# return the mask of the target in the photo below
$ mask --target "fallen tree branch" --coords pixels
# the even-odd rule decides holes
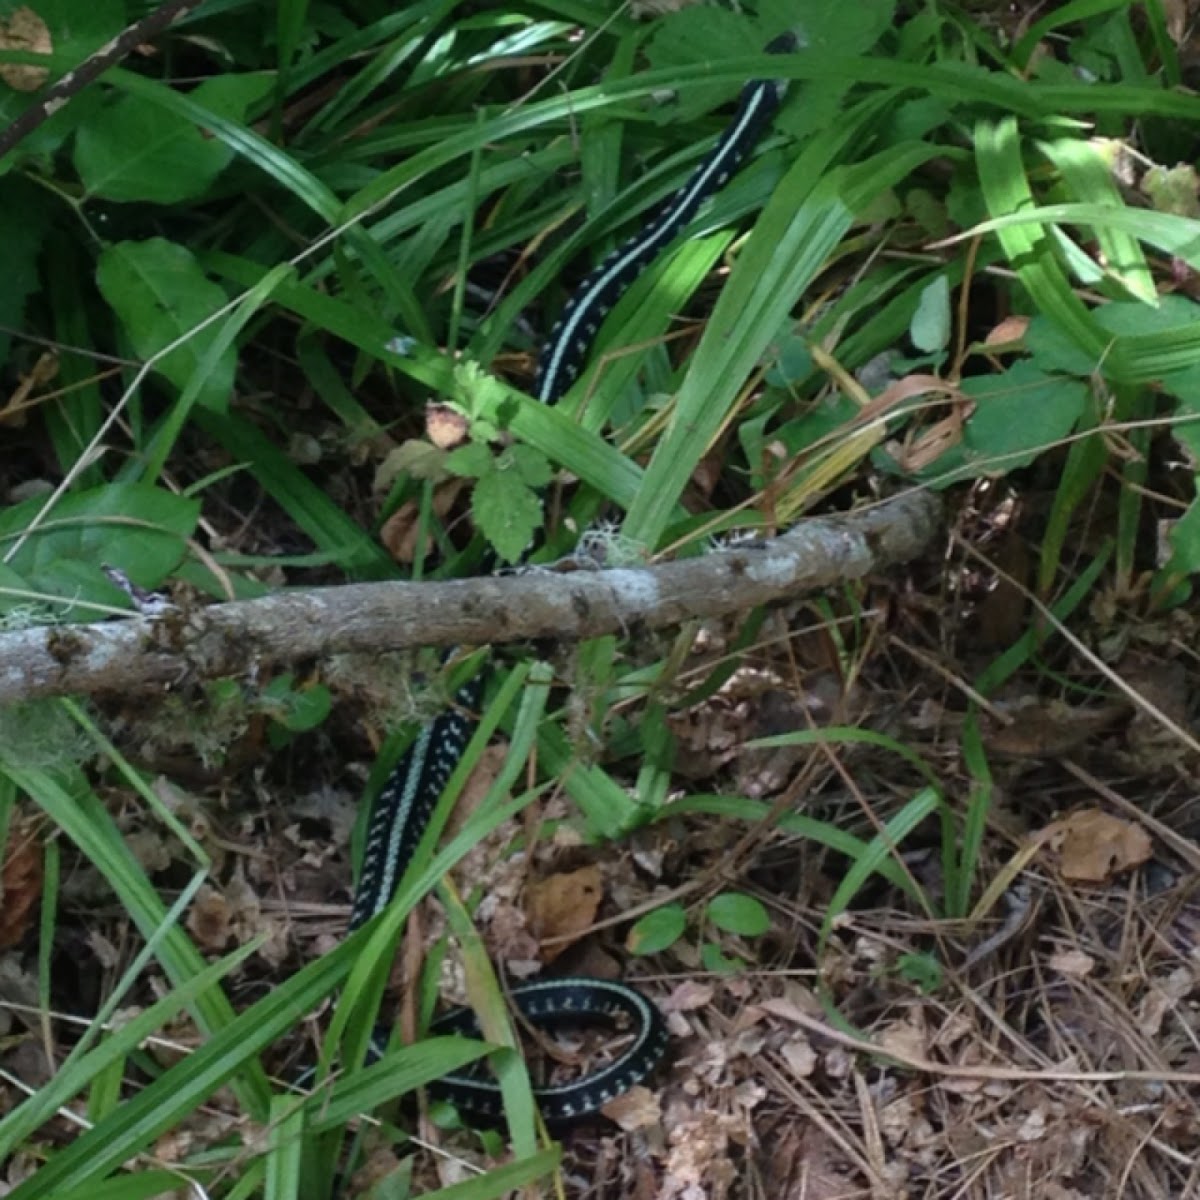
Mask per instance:
[[[847,516],[808,519],[780,537],[718,550],[705,556],[644,567],[558,573],[546,570],[443,582],[350,584],[105,623],[33,628],[0,636],[0,704],[54,695],[137,691],[250,672],[287,662],[353,652],[377,653],[419,646],[481,645],[544,638],[571,640],[678,624],[689,619],[717,617],[785,601],[909,560],[926,549],[938,524],[939,502],[925,493],[913,493]]]

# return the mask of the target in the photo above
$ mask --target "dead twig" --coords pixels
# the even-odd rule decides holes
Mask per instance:
[[[927,494],[915,492],[849,515],[809,519],[780,537],[721,549],[703,557],[648,566],[561,574],[545,570],[444,582],[351,584],[215,605],[192,612],[178,610],[116,622],[32,628],[0,636],[0,704],[56,695],[135,691],[174,685],[190,680],[240,675],[277,664],[347,653],[376,653],[420,646],[480,645],[550,638],[571,640],[673,625],[697,618],[713,618],[797,598],[806,592],[837,585],[916,557],[927,547],[938,525],[939,502]]]

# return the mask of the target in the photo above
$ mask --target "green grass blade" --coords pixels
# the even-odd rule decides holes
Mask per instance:
[[[122,1065],[131,1052],[170,1021],[184,1008],[193,1004],[256,951],[257,943],[250,943],[208,966],[164,997],[106,1036],[99,1046],[62,1066],[52,1079],[24,1102],[0,1119],[0,1159],[7,1159],[21,1143],[54,1115],[57,1110],[83,1091],[97,1075],[115,1065]]]
[[[266,272],[258,282],[244,294],[233,311],[223,321],[199,362],[194,375],[170,409],[146,450],[147,461],[141,474],[141,480],[150,484],[159,478],[196,402],[200,397],[208,377],[252,317],[267,303],[275,289],[294,273],[294,269],[285,263]]]
[[[894,858],[906,837],[944,803],[937,789],[930,787],[921,790],[884,824],[883,831],[871,840],[866,854],[855,861],[842,879],[828,905],[826,915],[821,927],[819,942],[823,949],[837,919],[847,911],[854,897],[870,877],[878,872],[881,864],[888,858]],[[921,893],[924,907],[929,915],[934,915],[935,907]]]
[[[247,462],[255,478],[316,544],[319,552],[329,555],[330,561],[339,563],[351,577],[361,579],[393,578],[399,573],[386,551],[380,546],[290,460],[282,450],[255,425],[233,413],[219,413],[199,406],[191,412],[193,421],[228,450],[237,459]]]
[[[1111,338],[1094,320],[1074,292],[1059,265],[1052,242],[1042,230],[1022,224],[997,229],[1001,246],[1038,311],[1043,314],[1097,363],[1109,358]],[[1012,117],[993,122],[980,122],[976,127],[975,142],[978,174],[989,212],[995,217],[1030,209],[1035,205],[1022,162],[1017,123]]]
[[[102,874],[145,939],[161,936],[158,958],[174,986],[183,986],[206,968],[204,959],[177,925],[162,933],[168,912],[122,838],[113,821],[93,793],[69,794],[55,777],[45,771],[6,764],[0,767],[10,780],[44,810],[57,827],[67,835]],[[211,1036],[226,1028],[233,1017],[232,1008],[220,989],[210,988],[197,998],[190,1010],[203,1030]],[[262,1118],[266,1116],[268,1091],[264,1075],[256,1062],[250,1062],[235,1085],[246,1109]]]
[[[262,1200],[296,1200],[301,1195],[302,1181],[302,1155],[305,1131],[304,1111],[291,1096],[275,1096],[272,1100]]]
[[[753,823],[763,822],[771,813],[771,804],[739,796],[707,795],[693,795],[665,805],[656,819],[663,820],[676,816],[696,813],[731,817]],[[868,854],[869,844],[857,836],[830,823],[797,813],[784,813],[774,823],[782,832],[816,842],[854,861],[860,860]],[[878,864],[877,871],[894,886],[910,895],[914,900],[918,898],[918,892],[910,877],[893,860],[885,859]]]
[[[1093,144],[1075,139],[1038,143],[1041,151],[1060,171],[1079,204],[1112,211],[1124,209],[1125,205],[1113,179],[1111,166]],[[1157,290],[1137,237],[1131,232],[1103,226],[1094,227],[1107,270],[1121,288],[1131,296],[1151,305],[1157,303]]]
[[[494,1200],[519,1188],[525,1187],[556,1170],[562,1153],[556,1145],[532,1155],[491,1169],[487,1173],[441,1189],[427,1195],[426,1200]]]
[[[11,1191],[9,1200],[50,1200],[63,1190],[101,1179],[150,1146],[161,1134],[186,1119],[221,1086],[253,1065],[257,1071],[256,1055],[294,1026],[298,1017],[311,1010],[345,978],[364,941],[356,935],[310,965],[235,1018],[189,1057],[177,1064],[56,1155],[40,1171]]]
[[[338,1080],[331,1093],[320,1088],[306,1104],[307,1117],[306,1130],[310,1135],[329,1132],[346,1124],[355,1117],[461,1069],[492,1051],[496,1048],[480,1041],[458,1037],[432,1037],[415,1044],[387,1052],[377,1061]]]

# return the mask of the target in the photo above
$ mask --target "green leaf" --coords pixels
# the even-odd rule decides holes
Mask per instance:
[[[733,974],[745,967],[744,961],[736,957],[725,955],[718,945],[711,943],[704,943],[701,947],[701,962],[706,971],[716,974]]]
[[[11,19],[20,6],[32,9],[48,29],[53,53],[52,77],[59,77],[117,36],[127,25],[129,18],[124,0],[90,0],[85,5],[73,0],[39,0],[34,4],[21,5],[18,0],[6,0],[2,7],[3,15]],[[10,171],[14,165],[27,160],[49,161],[85,114],[102,99],[101,88],[85,88],[76,92],[69,103],[57,105],[48,120],[35,129],[0,161],[0,172]],[[43,99],[38,92],[21,92],[5,84],[0,87],[0,125],[7,125],[22,112]]]
[[[206,278],[189,251],[160,237],[143,242],[125,241],[106,248],[99,260],[96,280],[106,300],[120,319],[137,354],[148,361],[175,343],[181,343],[153,363],[154,369],[182,391],[192,379],[219,330],[216,322],[197,328],[228,304],[224,291]],[[200,392],[198,403],[222,412],[227,405],[236,366],[236,352],[231,346],[219,359]]]
[[[271,682],[263,691],[262,700],[266,712],[283,727],[292,732],[302,732],[316,727],[326,719],[332,709],[332,698],[329,689],[323,685],[315,685],[296,689],[294,676],[290,673],[285,673]]]
[[[718,927],[730,933],[750,937],[759,937],[766,933],[770,926],[769,914],[760,901],[746,894],[729,892],[715,896],[707,906],[706,912],[709,919]]]
[[[228,145],[205,135],[194,123],[177,114],[130,96],[117,99],[114,103],[89,115],[77,132],[73,162],[85,189],[85,198],[100,198],[117,202],[146,201],[162,204],[176,203],[202,195],[234,156]]]
[[[534,532],[542,523],[542,505],[537,495],[524,483],[516,472],[495,470],[480,478],[474,489],[472,497],[472,512],[477,526],[501,558],[510,563],[516,563],[530,543]]]
[[[101,567],[119,568],[138,588],[154,588],[162,584],[186,554],[186,540],[195,531],[200,502],[143,484],[110,484],[100,488],[63,496],[40,521],[45,499],[35,498],[0,512],[0,553],[8,555],[7,567],[20,575],[29,589],[82,602],[128,607],[123,593],[110,582]],[[0,593],[0,608],[10,608],[13,604]]]
[[[946,274],[938,274],[922,291],[917,310],[913,316],[909,331],[912,342],[922,352],[929,353],[944,350],[949,343],[951,332],[951,315],[949,283]]]
[[[10,176],[0,181],[0,276],[5,282],[0,294],[0,361],[8,362],[11,335],[7,330],[23,328],[24,324],[25,303],[28,296],[38,288],[39,281],[37,265],[51,214],[50,207],[41,202],[42,193],[22,177]]]
[[[961,390],[975,401],[975,410],[967,422],[962,441],[917,476],[940,488],[960,479],[1001,475],[1032,463],[1038,455],[1068,435],[1079,421],[1088,397],[1088,387],[1083,381],[1060,375],[1047,374],[1031,362],[1021,361],[1006,372],[964,380]]]
[[[904,953],[897,959],[897,969],[901,977],[914,984],[922,993],[931,994],[941,986],[944,976],[941,964],[931,955],[924,953]]]
[[[651,911],[636,922],[627,935],[626,944],[629,951],[636,955],[649,955],[659,953],[667,949],[681,937],[685,930],[687,922],[686,911],[681,904],[671,903]]]
[[[1147,170],[1140,183],[1141,190],[1149,197],[1155,210],[1195,219],[1200,217],[1200,203],[1197,199],[1198,179],[1194,166],[1188,162],[1168,168],[1156,165]]]
[[[549,484],[553,476],[552,467],[545,455],[533,447],[518,443],[509,447],[501,456],[499,463],[501,469],[515,468],[525,483],[533,488],[542,488]]]
[[[489,448],[484,444],[477,442],[471,442],[454,450],[443,460],[444,469],[455,475],[480,479],[490,474],[495,470],[495,461]]]

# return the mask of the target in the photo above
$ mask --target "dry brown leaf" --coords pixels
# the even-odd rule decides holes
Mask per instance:
[[[1179,967],[1167,975],[1153,980],[1134,1011],[1134,1017],[1140,1034],[1148,1039],[1157,1037],[1167,1016],[1180,1010],[1181,1003],[1189,998],[1195,989],[1196,983],[1192,967]]]
[[[26,6],[13,11],[7,19],[0,18],[0,49],[50,55],[53,51],[53,43],[48,26],[37,13]],[[48,69],[44,67],[3,62],[0,66],[0,78],[13,90],[26,93],[37,91],[45,85],[48,77]]]
[[[929,1057],[929,1035],[924,1023],[918,1014],[914,1012],[904,1019],[889,1023],[877,1038],[880,1048],[885,1051],[890,1050],[902,1059],[921,1060]]]
[[[429,404],[426,409],[426,432],[431,442],[437,447],[444,450],[454,448],[466,442],[469,431],[468,421],[463,415],[450,406],[439,404]]]
[[[766,1140],[767,1162],[766,1167],[767,1189],[765,1194],[783,1200],[843,1200],[859,1191],[852,1183],[851,1164],[847,1162],[846,1154],[817,1122],[792,1121],[781,1122],[773,1136]]]
[[[217,890],[207,885],[200,888],[188,914],[186,925],[202,950],[212,953],[224,951],[232,932],[233,913],[225,897]]]
[[[556,874],[530,886],[526,899],[526,909],[531,930],[543,943],[550,939],[551,944],[543,947],[546,961],[551,961],[593,926],[602,897],[602,881],[599,869],[593,865],[568,873]]]
[[[860,420],[881,416],[903,403],[922,395],[939,395],[954,402],[947,416],[927,428],[914,440],[887,442],[886,451],[907,471],[916,471],[928,466],[961,440],[964,419],[971,408],[960,390],[950,382],[933,375],[917,373],[894,381],[878,396],[874,398],[860,416]]]
[[[1184,43],[1190,20],[1189,8],[1187,0],[1163,0],[1163,11],[1167,33],[1173,42],[1178,46]]]
[[[30,926],[34,909],[42,894],[43,862],[40,847],[32,831],[15,822],[10,828],[0,873],[0,950],[15,946],[24,937]]]
[[[667,1012],[687,1012],[707,1008],[712,1002],[716,990],[710,983],[688,979],[676,986],[661,1007]]]
[[[395,561],[404,564],[411,564],[415,557],[420,507],[418,501],[410,500],[404,503],[385,522],[380,533],[380,539]],[[447,514],[469,481],[456,477],[435,488],[432,505],[433,514],[441,519]],[[430,544],[427,539],[427,552]]]
[[[659,1099],[656,1093],[644,1086],[638,1085],[628,1090],[605,1105],[601,1111],[626,1132],[656,1128],[661,1123],[662,1115]]]
[[[1013,315],[1003,319],[987,333],[984,339],[984,345],[989,346],[1003,345],[1018,342],[1024,338],[1029,324],[1030,318],[1026,316],[1017,316]]]
[[[917,437],[909,442],[891,441],[886,444],[887,451],[905,471],[918,471],[929,466],[962,440],[963,415],[957,406],[949,415],[929,426]]]
[[[1053,954],[1049,960],[1050,967],[1062,974],[1077,978],[1082,978],[1090,975],[1095,968],[1096,963],[1093,957],[1079,950],[1067,950]]]
[[[1015,712],[1011,725],[985,732],[984,741],[986,749],[995,754],[1013,758],[1046,758],[1061,757],[1071,753],[1095,734],[1108,728],[1128,715],[1128,705],[1116,704],[1094,709],[1073,708],[1057,702],[1045,704],[1037,703],[1025,705]]]
[[[785,1042],[780,1048],[779,1053],[791,1071],[797,1078],[806,1079],[813,1075],[818,1063],[818,1057],[811,1043],[806,1038],[798,1037]]]
[[[1118,818],[1098,809],[1086,809],[1072,814],[1051,828],[1052,836],[1051,843],[1059,850],[1060,872],[1065,879],[1096,883],[1105,882],[1120,873],[1144,863],[1152,854],[1151,838],[1141,826]]]

